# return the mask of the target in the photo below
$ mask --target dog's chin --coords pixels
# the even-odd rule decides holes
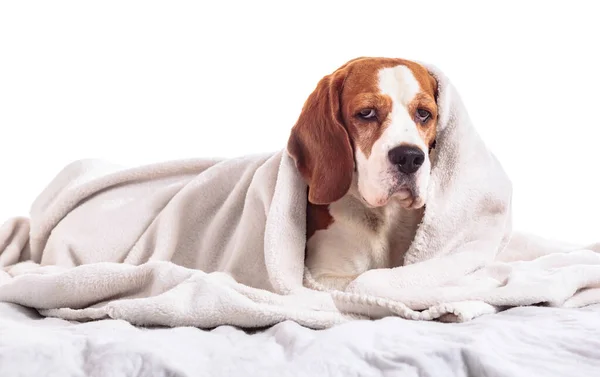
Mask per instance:
[[[401,188],[390,197],[397,202],[402,208],[411,210],[415,210],[421,208],[425,205],[425,198],[420,194],[420,190],[415,188],[405,187]]]
[[[393,201],[399,204],[402,208],[415,210],[421,208],[425,205],[425,198],[420,194],[420,190],[407,186],[403,186],[392,190],[390,190],[385,193],[381,193],[380,195],[370,196],[361,195],[362,200],[367,207],[373,208],[377,208],[385,206]]]
[[[388,204],[390,200],[391,197],[388,195],[384,195],[371,197],[365,196],[361,194],[361,200],[366,207],[371,208],[377,208],[382,207]]]

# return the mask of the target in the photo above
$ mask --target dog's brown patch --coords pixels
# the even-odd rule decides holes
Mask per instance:
[[[423,66],[414,62],[401,59],[379,58],[360,58],[355,60],[348,65],[350,69],[344,83],[343,93],[341,97],[343,114],[342,115],[351,141],[354,147],[358,147],[369,158],[374,143],[379,139],[389,123],[388,117],[392,110],[393,105],[390,97],[381,93],[379,86],[379,71],[384,68],[389,68],[403,65],[410,69],[421,88],[421,92],[417,94],[408,109],[409,113],[414,116],[418,107],[424,105],[432,114],[432,119],[427,123],[427,127],[419,127],[419,132],[426,145],[431,145],[435,138],[437,110],[436,102],[437,82]],[[369,121],[357,117],[357,113],[364,108],[374,108],[377,112],[376,119]]]
[[[334,220],[330,213],[327,205],[316,205],[309,202],[307,205],[307,211],[306,232],[307,240],[311,238],[317,230],[322,230],[327,229],[334,221]]]

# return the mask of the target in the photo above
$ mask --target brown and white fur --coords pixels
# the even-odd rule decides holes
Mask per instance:
[[[431,165],[429,154],[435,145],[437,114],[436,96],[437,83],[424,67],[412,61],[386,58],[360,58],[352,60],[321,80],[306,102],[289,138],[288,150],[308,186],[306,265],[315,280],[330,289],[343,289],[360,274],[370,269],[400,266],[421,220],[426,202]]]

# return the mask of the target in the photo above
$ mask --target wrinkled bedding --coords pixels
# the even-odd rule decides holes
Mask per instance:
[[[0,303],[0,373],[2,377],[25,376],[119,376],[376,376],[591,376],[600,374],[600,305],[577,309],[530,307],[514,308],[497,314],[480,317],[465,323],[447,323],[407,320],[391,317],[375,321],[355,321],[318,331],[303,327],[291,321],[282,322],[268,329],[248,332],[229,326],[221,326],[209,331],[190,327],[172,328],[137,328],[122,320],[105,320],[83,323],[72,323],[61,319],[40,317],[36,312],[14,304]]]

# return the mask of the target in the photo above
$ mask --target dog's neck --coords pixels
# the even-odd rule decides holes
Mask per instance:
[[[398,267],[404,264],[404,257],[412,243],[424,212],[423,208],[415,210],[404,209],[396,199],[391,200],[385,206],[374,208],[367,206],[358,192],[357,186],[353,185],[342,198],[328,205],[316,205],[309,203],[307,210],[307,239],[305,263],[313,277],[330,288],[344,289],[349,282],[366,270]]]
[[[343,198],[329,206],[329,210],[336,222],[342,223],[357,234],[369,239],[370,243],[387,251],[387,256],[382,256],[382,261],[372,268],[387,268],[399,266],[403,264],[405,254],[413,240],[424,213],[424,209],[404,209],[397,200],[393,198],[384,206],[374,208],[367,205],[360,194],[355,179],[348,193]]]

